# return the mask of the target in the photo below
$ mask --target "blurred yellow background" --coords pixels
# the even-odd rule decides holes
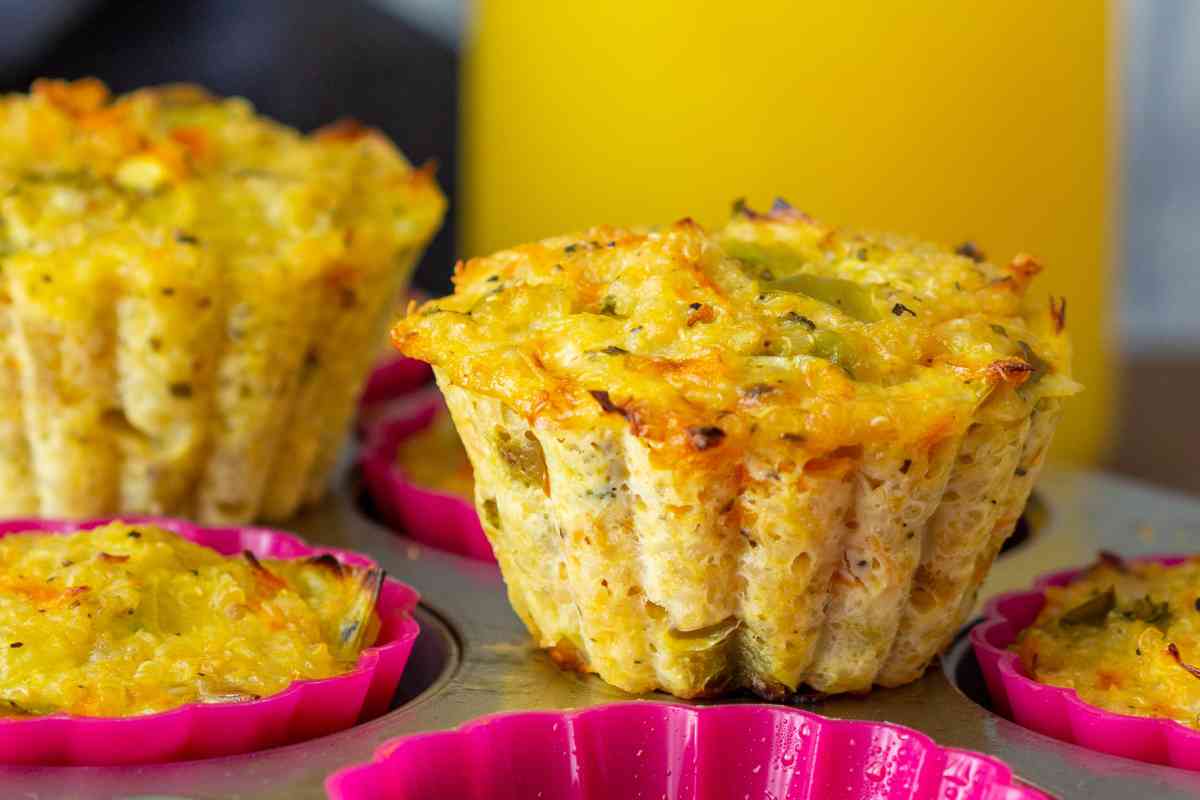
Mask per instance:
[[[953,244],[969,238],[996,261],[1028,250],[1048,266],[1037,291],[1067,295],[1078,377],[1088,390],[1072,402],[1055,441],[1054,457],[1061,463],[1096,463],[1110,447],[1114,390],[1111,298],[1115,184],[1109,13],[1104,0],[947,2],[942,0],[808,2],[696,0],[683,4],[661,0],[514,0],[477,4],[463,59],[459,201],[461,253],[470,256],[596,223],[665,223],[686,215],[711,225],[723,221],[737,196],[764,207],[777,195],[832,224],[912,233]]]

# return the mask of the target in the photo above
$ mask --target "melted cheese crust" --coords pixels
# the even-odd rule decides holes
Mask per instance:
[[[257,269],[283,255],[287,259],[282,271],[294,280],[312,274],[331,259],[371,253],[389,259],[399,245],[426,237],[438,224],[444,203],[429,170],[414,170],[383,134],[350,122],[337,123],[307,136],[258,115],[244,99],[216,99],[195,86],[167,86],[113,98],[99,81],[38,81],[29,95],[0,96],[0,253],[29,270],[69,267],[44,260],[53,251],[67,255],[87,242],[98,245],[88,264],[70,266],[75,269],[103,269],[106,258],[119,261],[122,248],[159,247],[163,257],[138,266],[153,273],[156,262],[166,278],[178,267],[178,249],[240,269]],[[33,284],[46,283],[39,273],[30,277]],[[74,299],[59,301],[66,314]],[[140,277],[153,284],[153,274]],[[275,278],[268,270],[260,279]]]
[[[358,656],[340,651],[335,640],[355,599],[353,582],[340,579],[339,571],[306,562],[263,561],[258,567],[241,555],[228,557],[157,527],[114,523],[90,531],[64,535],[35,533],[6,535],[0,543],[0,717],[67,713],[92,716],[127,716],[161,711],[191,702],[221,702],[255,699],[282,691],[295,680],[329,677],[349,670]]]
[[[1034,624],[1022,632],[1014,646],[1026,674],[1040,682],[1075,690],[1083,701],[1117,713],[1172,719],[1194,728],[1200,728],[1200,673],[1193,674],[1185,665],[1200,666],[1200,556],[1174,566],[1144,562],[1125,564],[1112,560],[1101,562],[1067,586],[1047,588],[1046,603]]]
[[[979,420],[1022,419],[1040,398],[1071,394],[1078,388],[1069,378],[1069,351],[1058,306],[1025,299],[1027,286],[1040,267],[1026,255],[1000,267],[935,246],[898,237],[838,232],[783,204],[764,215],[739,207],[728,226],[710,233],[688,219],[658,231],[602,227],[526,245],[457,266],[455,294],[414,309],[393,331],[393,340],[405,354],[431,362],[455,385],[501,400],[531,421],[542,415],[590,426],[597,414],[619,415],[644,439],[668,446],[675,453],[708,451],[717,443],[774,449],[782,442],[817,454],[864,443],[891,442],[927,447]]]

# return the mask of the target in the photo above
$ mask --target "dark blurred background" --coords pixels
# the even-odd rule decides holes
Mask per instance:
[[[455,130],[458,102],[457,59],[452,32],[445,29],[451,4],[440,4],[436,14],[422,13],[421,3],[397,4],[359,0],[316,2],[293,0],[0,0],[0,92],[25,91],[36,77],[101,77],[115,93],[166,82],[197,82],[217,94],[247,97],[265,114],[307,131],[346,115],[384,130],[413,162],[438,161],[438,181],[447,191],[455,185]],[[448,290],[449,266],[454,260],[455,220],[453,205],[446,224],[425,256],[417,275],[417,283],[435,291]]]
[[[1200,492],[1200,433],[1194,412],[1200,382],[1200,1],[1181,0],[1088,0],[1062,5],[986,0],[951,12],[937,0],[916,0],[900,9],[867,1],[843,4],[764,2],[777,16],[756,22],[725,3],[622,0],[596,5],[537,0],[340,0],[321,4],[295,0],[0,0],[0,91],[24,91],[36,77],[100,76],[116,92],[174,80],[200,83],[217,93],[245,96],[267,115],[306,130],[347,115],[385,130],[414,162],[437,159],[440,183],[451,197],[450,216],[416,275],[418,287],[444,292],[455,257],[593,222],[664,221],[670,214],[695,213],[704,221],[735,194],[779,189],[831,219],[939,236],[980,235],[1010,255],[1017,246],[1048,256],[1050,289],[1070,293],[1079,371],[1090,392],[1070,410],[1055,450],[1064,462],[1104,466],[1160,484]],[[998,167],[948,204],[943,188],[989,164]],[[800,50],[785,46],[798,19],[825,32]],[[897,24],[933,43],[917,52],[894,44]],[[872,180],[904,187],[898,203],[871,195]],[[1071,215],[1097,195],[1111,217]],[[1069,105],[1083,96],[1103,98],[1089,117]],[[971,120],[989,112],[988,137],[969,127]],[[1005,172],[1023,170],[1017,185],[1001,187]],[[1090,256],[1077,258],[1070,247],[1087,239]],[[959,154],[947,157],[947,147],[966,141]]]

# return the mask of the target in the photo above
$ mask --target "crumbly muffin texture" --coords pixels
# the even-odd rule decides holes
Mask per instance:
[[[954,634],[1003,540],[1011,533],[1043,460],[1062,398],[1073,393],[1062,301],[1030,301],[1025,292],[1040,266],[1028,255],[994,266],[968,245],[956,251],[899,237],[838,232],[781,203],[764,215],[739,205],[727,226],[710,233],[689,219],[661,229],[629,230],[605,227],[531,244],[459,265],[454,295],[413,309],[392,334],[403,353],[432,362],[475,469],[477,504],[509,585],[512,602],[540,643],[562,660],[634,692],[660,688],[688,697],[743,686],[773,697],[807,687],[827,693],[914,680]]]
[[[1101,560],[1066,586],[1046,588],[1046,602],[1033,625],[1022,631],[1013,647],[1019,655],[1024,672],[1037,681],[1074,690],[1083,701],[1117,713],[1171,719],[1193,728],[1200,728],[1200,598],[1200,558],[1193,557],[1171,565],[1155,562],[1126,562],[1108,553]]]
[[[30,94],[0,97],[0,502],[4,515],[96,516],[117,512],[186,514],[207,521],[245,521],[255,517],[282,517],[321,495],[392,303],[443,214],[444,201],[429,171],[413,169],[383,135],[350,122],[305,135],[261,117],[245,101],[217,99],[192,86],[163,87],[114,98],[95,80],[36,83]]]

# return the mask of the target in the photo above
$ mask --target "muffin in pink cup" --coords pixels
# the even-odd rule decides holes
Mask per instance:
[[[423,544],[474,559],[493,562],[495,558],[473,505],[474,483],[472,468],[445,406],[435,389],[410,398],[404,407],[371,425],[361,459],[363,482],[376,508],[388,523]]]
[[[7,644],[0,653],[0,763],[48,765],[116,765],[205,758],[247,752],[329,734],[383,713],[389,707],[419,628],[411,614],[419,595],[408,586],[388,579],[367,557],[346,551],[315,548],[288,534],[260,527],[204,528],[175,519],[131,517],[116,521],[66,522],[17,519],[0,523],[0,614]]]
[[[996,709],[1016,722],[1040,733],[1107,754],[1200,771],[1200,670],[1195,665],[1200,656],[1200,605],[1195,588],[1200,577],[1200,558],[1164,555],[1128,560],[1104,552],[1098,562],[1089,567],[1058,572],[1039,578],[1029,590],[1001,595],[986,605],[984,621],[970,632],[972,644]]]
[[[754,797],[781,800],[848,800],[866,797],[893,800],[1046,800],[1045,794],[1017,783],[1008,767],[992,757],[941,746],[915,730],[885,723],[834,720],[804,711],[774,706],[748,705],[693,707],[653,702],[635,702],[603,706],[575,712],[528,712],[486,716],[456,730],[401,738],[382,745],[371,763],[341,770],[326,782],[332,800],[446,800],[469,797],[475,800],[580,800],[584,798],[670,798],[681,800]]]

